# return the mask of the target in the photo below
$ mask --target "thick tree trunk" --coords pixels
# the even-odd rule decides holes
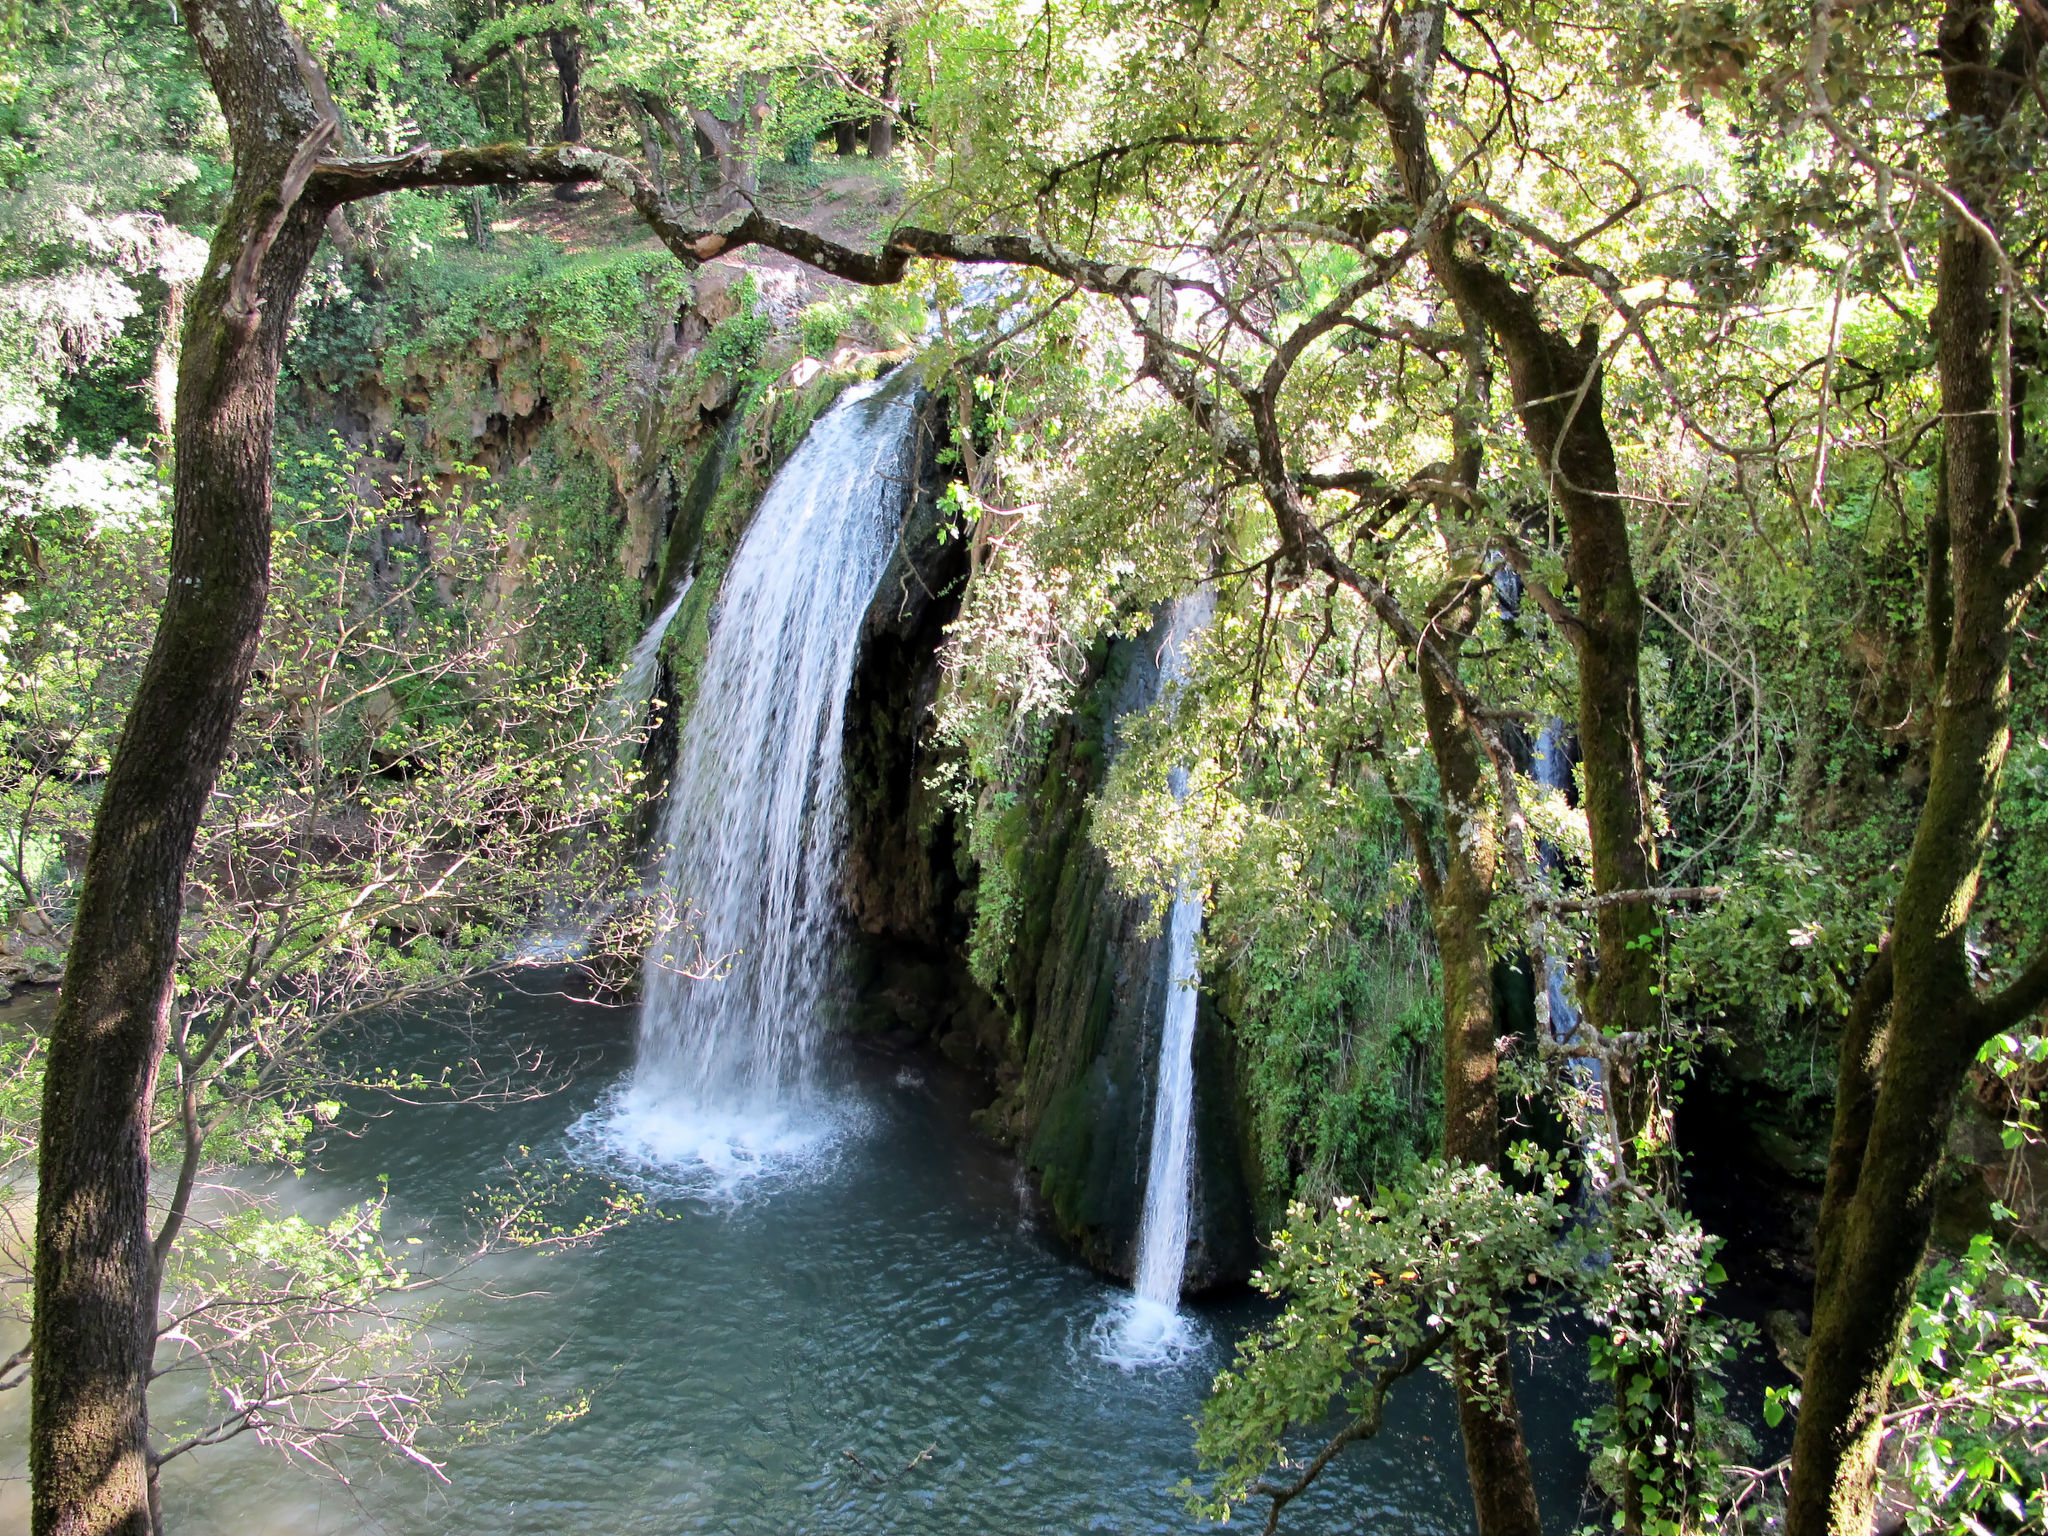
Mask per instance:
[[[836,154],[843,158],[849,158],[859,154],[859,125],[855,119],[848,117],[839,117],[832,122]]]
[[[546,35],[549,52],[556,69],[561,112],[561,140],[568,143],[580,143],[584,135],[581,107],[581,85],[583,69],[583,48],[580,30],[555,30]],[[583,193],[574,183],[559,183],[553,195],[560,202],[576,202]]]
[[[112,761],[95,821],[47,1064],[38,1168],[31,1430],[32,1524],[36,1536],[144,1536],[151,1528],[145,1394],[155,1347],[160,1270],[148,1213],[150,1107],[167,1030],[186,861],[253,664],[265,601],[271,528],[270,449],[275,379],[297,289],[322,232],[325,209],[293,205],[294,149],[324,128],[274,10],[252,21],[215,0],[188,0],[184,15],[228,118],[236,159],[235,183],[204,273],[187,298],[177,394],[173,530],[168,591],[152,649]],[[283,48],[236,49],[225,33],[270,21]]]
[[[896,134],[896,119],[893,110],[886,110],[871,117],[868,124],[867,151],[870,157],[877,160],[886,159],[893,151]],[[896,99],[900,69],[900,42],[892,33],[885,42],[879,97],[885,102],[893,104]]]
[[[717,174],[717,186],[712,197],[713,212],[722,212],[750,202],[758,187],[758,162],[752,151],[753,132],[765,115],[765,101],[750,108],[740,90],[734,91],[732,122],[728,122],[705,108],[691,107],[688,111],[701,145],[708,145]]]
[[[1867,1536],[1889,1384],[1932,1224],[1939,1169],[1956,1094],[1982,1042],[2037,1010],[2048,987],[2043,959],[2000,997],[1980,1000],[1972,984],[1966,937],[2010,733],[2012,642],[2048,546],[2048,488],[2038,481],[2005,486],[2006,464],[2028,465],[2022,407],[2034,359],[2017,356],[2013,395],[1999,385],[1999,266],[1989,243],[1959,220],[1942,226],[1933,325],[1944,437],[1941,500],[1931,551],[1928,627],[1947,644],[1936,652],[1933,755],[1926,797],[1895,905],[1889,945],[1860,992],[1842,1045],[1834,1135],[1820,1230],[1813,1332],[1795,1440],[1787,1536]],[[1996,221],[2009,206],[1997,152],[1984,149],[2008,114],[2019,83],[2014,70],[1992,67],[1995,8],[1988,0],[1951,0],[1939,37],[1953,139],[1949,185],[1981,217]],[[2023,31],[2015,54],[2030,68],[2041,39]],[[1889,1027],[1879,1025],[1889,985]]]

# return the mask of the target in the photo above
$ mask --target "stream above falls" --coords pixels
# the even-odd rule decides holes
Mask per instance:
[[[445,1416],[469,1419],[589,1397],[587,1413],[544,1433],[532,1422],[447,1451],[447,1484],[391,1458],[365,1458],[356,1487],[289,1466],[247,1440],[185,1458],[166,1469],[166,1505],[171,1536],[374,1533],[721,1533],[726,1536],[856,1533],[1180,1532],[1212,1529],[1187,1514],[1174,1488],[1195,1472],[1190,1423],[1235,1337],[1266,1314],[1258,1298],[1188,1308],[1203,1341],[1175,1364],[1128,1372],[1100,1358],[1098,1332],[1129,1294],[1084,1270],[1037,1229],[1013,1164],[967,1130],[973,1083],[928,1060],[835,1048],[823,1062],[847,1129],[828,1157],[747,1187],[739,1203],[682,1196],[588,1248],[495,1261],[472,1280],[503,1294],[457,1298],[441,1320],[444,1338],[467,1357],[475,1385]],[[396,1067],[431,1061],[485,1039],[493,1052],[543,1051],[571,1073],[564,1092],[500,1109],[400,1106],[319,1150],[307,1177],[278,1186],[279,1199],[320,1217],[391,1182],[391,1231],[455,1247],[475,1193],[524,1148],[572,1168],[569,1130],[614,1090],[632,1061],[634,1011],[594,1008],[548,991],[541,972],[471,1014],[460,1041],[446,1022],[412,1019],[378,1053]],[[1382,1438],[1348,1451],[1318,1494],[1290,1508],[1287,1531],[1465,1533],[1472,1524],[1453,1408],[1438,1382],[1416,1379],[1399,1392]],[[1567,1529],[1585,1472],[1569,1426],[1586,1411],[1581,1350],[1562,1343],[1520,1381],[1521,1399],[1552,1525]],[[0,1431],[14,1460],[23,1427],[7,1403]]]

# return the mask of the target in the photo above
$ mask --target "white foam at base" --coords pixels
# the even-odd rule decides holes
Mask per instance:
[[[627,1079],[569,1127],[566,1136],[572,1157],[580,1164],[651,1195],[737,1205],[751,1197],[813,1178],[828,1170],[846,1141],[868,1123],[864,1107],[854,1102],[809,1100],[749,1107],[707,1106]]]
[[[1205,1330],[1178,1307],[1135,1294],[1117,1296],[1091,1329],[1091,1340],[1097,1358],[1127,1371],[1179,1363],[1202,1349],[1208,1341]]]

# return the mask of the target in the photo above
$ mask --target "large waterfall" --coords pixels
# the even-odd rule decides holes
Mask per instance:
[[[663,824],[662,912],[647,956],[638,1059],[632,1079],[603,1116],[601,1139],[612,1156],[640,1166],[709,1173],[711,1186],[725,1188],[815,1144],[827,1112],[815,1101],[813,1073],[837,925],[836,884],[844,832],[841,774],[843,712],[864,616],[893,547],[904,499],[912,413],[906,389],[870,385],[852,388],[812,429],[773,482],[724,577],[680,746]]]
[[[1112,1345],[1111,1354],[1126,1363],[1140,1363],[1175,1352],[1183,1336],[1178,1310],[1189,1239],[1193,1168],[1194,1040],[1198,1007],[1199,964],[1196,948],[1202,921],[1202,898],[1191,858],[1183,858],[1180,882],[1166,920],[1167,984],[1162,1014],[1144,1202],[1138,1238],[1133,1297]],[[1161,654],[1160,700],[1169,701],[1185,677],[1189,644],[1214,615],[1215,593],[1205,587],[1170,604]],[[1187,769],[1175,767],[1168,781],[1176,801],[1184,801],[1189,790]]]

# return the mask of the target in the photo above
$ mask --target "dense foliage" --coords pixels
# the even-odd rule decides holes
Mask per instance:
[[[1273,1520],[1322,1465],[1423,1365],[1451,1376],[1473,1425],[1512,1420],[1511,1344],[1571,1317],[1609,1402],[1583,1428],[1615,1524],[1658,1535],[1780,1519],[1786,1469],[1762,1466],[1725,1372],[1757,1338],[1719,1316],[1716,1213],[1688,1210],[1686,1168],[1817,1193],[1883,1008],[1948,727],[1951,639],[1975,623],[2008,645],[1966,893],[1947,913],[1971,1000],[2028,983],[2048,931],[2048,670],[2022,588],[1992,617],[1952,596],[1955,487],[1965,476],[1953,272],[1970,237],[1994,253],[1985,347],[2006,568],[2025,569],[2040,491],[2042,17],[2034,4],[1314,8],[1286,3],[547,5],[410,0],[285,8],[364,155],[557,135],[607,148],[706,221],[810,208],[818,144],[893,160],[848,240],[873,245],[890,225],[1011,238],[1031,253],[991,277],[977,248],[913,267],[898,291],[802,290],[768,267],[716,288],[604,211],[509,219],[498,189],[418,187],[337,209],[295,321],[282,388],[274,583],[257,672],[193,854],[161,1117],[171,1166],[214,1160],[290,1160],[357,1080],[332,1043],[344,1023],[499,966],[526,930],[619,885],[636,805],[607,690],[659,592],[676,590],[660,553],[700,468],[736,464],[697,518],[696,587],[669,635],[671,695],[686,708],[720,573],[762,483],[845,379],[916,341],[951,422],[945,532],[969,553],[935,716],[937,796],[964,849],[966,969],[998,1001],[1031,904],[1025,861],[1062,722],[1086,720],[1087,832],[1128,897],[1201,891],[1204,973],[1233,1033],[1281,1311],[1221,1379],[1199,1433],[1208,1514],[1264,1496]],[[0,79],[0,884],[28,976],[60,959],[90,825],[163,599],[180,324],[230,181],[225,127],[185,30],[153,0],[72,0],[13,18]],[[2041,1526],[2043,1038],[2036,1005],[1989,1031],[1928,1188],[1939,1243],[1880,1381],[1865,1481],[1912,1528],[2014,1532]],[[249,1425],[247,1374],[354,1383],[348,1401],[408,1448],[429,1415],[396,1395],[377,1297],[411,1283],[365,1207],[325,1229],[260,1211],[225,1213],[167,1272],[197,1294],[250,1264],[281,1297],[309,1287],[378,1327],[278,1342],[281,1301],[229,1343],[191,1340]],[[1161,605],[1200,586],[1217,596],[1180,685],[1106,734],[1105,657],[1154,639]],[[11,1167],[32,1147],[38,1041],[0,1037],[0,1127]],[[346,1416],[271,1422],[295,1449],[354,1431]],[[1598,738],[1605,719],[1640,783],[1624,795]],[[2000,42],[1994,68],[1957,65],[1976,30]],[[1601,676],[1617,612],[1628,676]],[[495,1238],[532,1234],[518,1190]],[[1619,575],[1591,563],[1601,529],[1619,543]],[[1964,75],[2007,93],[1972,115]],[[556,1241],[633,1213],[606,1203]]]

